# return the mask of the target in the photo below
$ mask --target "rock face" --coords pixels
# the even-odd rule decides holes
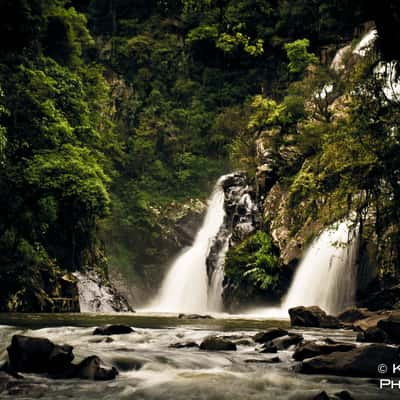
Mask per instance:
[[[107,369],[101,366],[101,360],[96,356],[91,356],[86,358],[78,364],[71,364],[74,357],[73,352],[73,347],[68,345],[57,345],[45,338],[36,338],[19,335],[13,335],[11,345],[7,348],[9,360],[9,364],[6,369],[13,373],[23,372],[28,373],[45,373],[54,378],[76,378],[96,380],[110,380],[115,378],[118,372],[115,368]]]
[[[107,336],[111,335],[122,334],[127,334],[132,333],[135,331],[130,327],[126,325],[116,324],[114,325],[107,325],[99,327],[98,327],[94,330],[93,335],[107,335]]]
[[[200,349],[202,350],[217,351],[236,351],[237,349],[236,344],[229,340],[225,339],[215,336],[210,336],[205,339],[200,345]]]
[[[8,298],[5,305],[0,300],[0,310],[7,312],[80,312],[79,298],[76,278],[72,275],[68,273],[64,273],[56,267],[43,267],[38,270],[37,274],[33,276],[24,284],[24,288],[18,291]]]
[[[259,228],[261,221],[261,214],[256,199],[256,192],[249,179],[245,173],[237,172],[225,176],[221,184],[224,191],[225,201],[225,210],[226,214],[224,222],[219,231],[212,245],[206,262],[208,276],[211,283],[214,273],[221,267],[221,255],[223,251],[226,253],[230,248],[240,243]],[[242,305],[243,306],[248,296],[248,292],[249,288],[241,288],[226,278],[224,279],[223,300],[224,304],[227,309],[236,310]],[[250,295],[253,299],[254,305],[254,296]]]
[[[343,343],[327,343],[321,344],[314,341],[308,341],[297,346],[293,355],[293,358],[297,361],[302,361],[305,359],[310,358],[321,355],[328,354],[335,352],[346,352],[354,349],[357,347],[353,344]]]
[[[310,374],[328,374],[344,376],[363,377],[378,377],[379,375],[377,368],[379,364],[385,364],[390,367],[392,365],[398,363],[399,357],[399,349],[395,347],[379,344],[374,344],[364,347],[359,347],[347,352],[335,352],[327,355],[323,355],[308,359],[302,362],[299,369],[300,372]],[[390,374],[390,369],[387,374]]]
[[[109,282],[105,282],[95,271],[88,271],[87,273],[75,272],[74,275],[77,280],[77,284],[79,292],[79,300],[81,312],[98,312],[133,311],[124,297],[120,294],[117,291]]]
[[[260,343],[265,343],[270,341],[276,338],[287,335],[288,331],[285,330],[280,328],[271,328],[267,330],[262,332],[257,333],[253,338],[255,342]]]
[[[317,306],[313,306],[309,307],[301,306],[289,309],[289,314],[292,326],[314,327],[327,328],[331,328],[333,329],[342,327],[340,321],[335,317],[326,314],[322,309]]]

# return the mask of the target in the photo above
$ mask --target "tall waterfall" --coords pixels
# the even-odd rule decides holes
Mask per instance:
[[[213,243],[220,229],[224,222],[225,214],[224,204],[225,198],[222,184],[226,176],[222,176],[218,181],[208,202],[208,209],[202,226],[196,236],[193,245],[182,253],[175,261],[169,271],[156,298],[148,308],[153,311],[164,312],[184,312],[201,313],[210,310],[218,310],[220,306],[222,290],[222,282],[221,271],[214,271],[209,290],[209,284],[206,261]],[[219,255],[221,258],[219,264],[223,264],[224,251],[226,254],[227,244],[224,244],[224,250]]]

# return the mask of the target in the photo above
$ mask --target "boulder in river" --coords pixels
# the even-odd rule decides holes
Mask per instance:
[[[180,319],[213,319],[213,317],[209,315],[193,314],[186,314],[182,313],[178,315],[179,320]]]
[[[107,325],[99,327],[98,327],[94,330],[93,335],[105,335],[110,336],[108,335],[122,334],[126,334],[133,333],[134,331],[130,326],[119,324],[115,324],[113,325]]]
[[[340,400],[354,400],[354,399],[350,393],[348,391],[344,390],[343,391],[335,393],[336,398]]]
[[[9,357],[9,362],[6,373],[10,371],[15,377],[17,372],[34,373],[46,373],[49,377],[62,379],[75,378],[99,380],[107,380],[114,379],[119,372],[114,368],[108,369],[101,366],[101,360],[96,356],[92,356],[88,357],[78,364],[71,364],[74,357],[72,351],[74,347],[67,345],[58,345],[45,338],[37,338],[19,335],[13,335],[11,344],[7,349]]]
[[[203,342],[199,345],[201,350],[220,351],[236,351],[237,349],[236,344],[229,340],[225,339],[215,336],[210,336],[206,338],[205,338]]]
[[[300,306],[289,309],[289,314],[292,326],[315,327],[336,329],[341,327],[343,325],[341,323],[336,317],[329,315],[318,306],[314,306],[308,307]]]
[[[368,329],[362,332],[359,332],[357,336],[357,342],[361,342],[382,343],[389,342],[389,339],[387,334],[381,329],[377,327],[369,327]]]
[[[391,375],[390,367],[394,364],[398,365],[399,355],[399,348],[382,344],[372,344],[367,346],[358,347],[352,350],[345,352],[336,352],[326,355],[319,356],[303,361],[300,366],[299,372],[310,374],[316,374],[320,375],[327,374],[342,376],[365,377],[373,377],[383,376],[378,374],[378,365],[383,364],[389,366],[388,375]]]
[[[352,308],[348,308],[337,316],[337,317],[341,322],[348,323],[352,323],[359,320],[367,318],[373,315],[373,312],[372,312],[365,308],[358,308],[354,307]]]
[[[270,328],[265,331],[257,333],[253,338],[255,342],[260,343],[265,343],[270,341],[276,338],[287,335],[288,331],[285,330],[280,328]]]
[[[296,345],[303,341],[303,336],[298,334],[293,333],[289,333],[289,334],[282,337],[279,337],[272,340],[264,344],[260,352],[263,353],[276,353],[276,352],[281,350],[285,350],[294,345]]]
[[[313,398],[312,400],[330,400],[330,398],[326,392],[324,391],[321,392],[314,397]]]
[[[13,335],[11,344],[7,349],[9,360],[9,368],[14,371],[18,372],[37,373],[49,373],[61,371],[67,368],[70,364],[74,357],[72,351],[74,347],[67,345],[57,345],[45,338],[37,338],[20,335]]]
[[[392,312],[390,316],[387,318],[378,321],[377,326],[386,333],[389,338],[391,342],[399,344],[400,342],[400,312]]]
[[[353,344],[347,343],[324,343],[322,344],[315,341],[307,341],[307,342],[299,344],[296,348],[294,352],[293,357],[296,361],[302,361],[305,359],[310,358],[321,355],[328,354],[335,352],[344,352],[352,350],[357,347]]]
[[[109,369],[107,369],[101,366],[101,361],[99,357],[95,356],[91,356],[86,358],[80,363],[76,367],[75,376],[81,379],[98,380],[110,380],[114,379],[118,374],[117,369],[113,367]]]
[[[199,346],[197,343],[193,342],[177,342],[179,343],[174,343],[169,345],[170,348],[180,349],[185,348],[198,348]]]

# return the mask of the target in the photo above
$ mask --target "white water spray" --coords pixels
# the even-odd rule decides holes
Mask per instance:
[[[211,246],[221,227],[224,221],[225,216],[224,203],[224,192],[222,186],[225,176],[219,179],[209,200],[207,212],[202,227],[198,232],[192,246],[186,250],[176,259],[166,277],[156,298],[148,308],[150,311],[165,312],[180,312],[201,313],[206,312],[210,309],[216,311],[220,309],[222,282],[220,271],[214,271],[212,282],[209,290],[206,260],[209,254]],[[221,258],[224,248],[220,255],[218,264],[225,264]]]
[[[296,272],[291,286],[280,308],[269,308],[261,310],[256,310],[249,313],[269,317],[288,318],[288,309],[298,306],[318,306],[328,313],[335,315],[341,312],[347,307],[354,305],[357,279],[357,272],[356,261],[358,246],[358,236],[350,221],[345,221],[336,224],[325,230],[315,239],[307,251]]]

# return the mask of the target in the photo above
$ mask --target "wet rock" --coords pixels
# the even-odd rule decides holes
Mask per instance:
[[[265,359],[248,359],[244,361],[247,363],[260,363],[273,364],[282,362],[282,360],[280,358],[276,356],[277,357],[273,357]]]
[[[14,371],[18,372],[37,373],[49,373],[61,371],[67,369],[74,357],[72,351],[74,347],[66,345],[56,345],[47,339],[43,338],[36,338],[20,335],[13,335],[11,344],[7,349],[9,360],[9,368]]]
[[[99,327],[98,327],[94,330],[93,335],[105,335],[126,334],[133,333],[134,331],[131,327],[126,325],[117,324],[115,325],[107,325]]]
[[[364,342],[381,343],[389,342],[389,339],[387,334],[381,329],[377,327],[371,327],[366,330],[366,331],[358,333],[356,341],[360,342]]]
[[[19,396],[31,399],[43,397],[48,390],[48,386],[44,384],[28,383],[17,381],[18,382],[13,382],[8,385],[6,390],[8,395],[13,397],[14,396]]]
[[[79,293],[79,303],[81,312],[112,312],[116,311],[121,312],[134,312],[125,298],[109,281],[105,281],[103,276],[92,270],[88,271],[82,272],[76,272],[73,274],[77,281],[77,285]]]
[[[200,349],[202,350],[217,351],[236,351],[237,349],[236,344],[231,341],[215,336],[210,336],[205,339],[200,345]]]
[[[186,342],[182,343],[181,342],[177,343],[171,344],[168,346],[171,348],[179,349],[184,348],[197,348],[200,346],[197,343],[193,342]]]
[[[0,393],[7,389],[11,385],[16,382],[17,382],[17,379],[4,371],[0,371]]]
[[[277,353],[278,351],[278,347],[271,342],[267,342],[269,343],[264,344],[260,351],[260,353]]]
[[[280,328],[270,328],[265,331],[257,333],[253,338],[254,341],[258,343],[265,343],[270,341],[276,338],[287,335],[288,331],[285,330]]]
[[[290,333],[288,335],[281,337],[276,338],[268,342],[263,345],[260,352],[263,353],[276,353],[276,352],[281,350],[285,350],[294,345],[296,345],[302,341],[303,340],[303,336],[298,334]]]
[[[117,369],[113,367],[109,369],[107,369],[101,366],[101,361],[99,357],[95,356],[91,356],[86,358],[80,363],[76,366],[75,377],[82,379],[95,380],[110,380],[114,379],[118,374]]]
[[[88,340],[89,343],[110,343],[114,342],[114,339],[108,336],[107,337],[101,338],[93,338]]]
[[[128,357],[117,357],[119,358],[114,358],[112,363],[117,369],[123,371],[138,370],[142,368],[144,364],[144,362],[140,360],[134,358]]]
[[[304,361],[300,364],[299,372],[310,374],[327,374],[343,376],[366,377],[374,377],[383,376],[378,373],[377,368],[379,364],[383,364],[390,365],[398,363],[399,349],[396,347],[380,344],[374,344],[367,346],[359,347],[347,352],[336,352],[326,355],[318,356]],[[388,374],[391,374],[389,369]]]
[[[344,352],[352,350],[357,347],[353,344],[343,343],[332,343],[320,344],[314,341],[308,341],[297,346],[294,352],[293,357],[296,361],[302,361],[305,359],[310,358],[321,355],[328,354],[335,352]]]
[[[366,318],[357,321],[353,323],[353,329],[357,331],[366,331],[368,328],[377,327],[379,321],[385,319],[386,319],[390,316],[390,312],[381,312],[373,314],[372,315]]]
[[[339,392],[335,393],[336,398],[340,400],[354,400],[354,399],[349,392],[344,390],[344,391]]]
[[[184,313],[178,315],[179,320],[180,319],[214,319],[213,317],[209,315],[191,314],[182,314]]]
[[[380,320],[377,324],[378,328],[384,331],[392,342],[395,343],[399,344],[400,342],[400,312],[393,312],[388,318]]]
[[[285,350],[294,345],[296,345],[302,342],[303,340],[303,336],[298,334],[292,333],[290,333],[286,336],[274,339],[271,343],[276,346],[278,350]]]
[[[333,329],[342,327],[340,321],[335,317],[329,315],[325,313],[322,309],[317,306],[313,306],[309,307],[300,306],[289,309],[289,314],[292,326],[314,327],[327,328],[331,328]]]
[[[252,341],[247,339],[238,339],[240,340],[235,340],[235,343],[238,345],[249,346],[253,345]]]
[[[374,314],[367,309],[365,308],[348,308],[336,317],[340,320],[345,323],[353,323],[359,320],[364,319],[369,317]]]
[[[318,394],[314,397],[313,398],[312,400],[330,400],[330,398],[325,391],[322,391],[322,392]]]

